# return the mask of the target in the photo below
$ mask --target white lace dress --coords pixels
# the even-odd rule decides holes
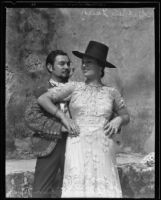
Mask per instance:
[[[103,127],[106,120],[110,119],[113,112],[125,106],[125,104],[120,94],[115,88],[104,86],[98,87],[90,86],[81,82],[70,82],[62,86],[50,89],[50,93],[54,102],[55,101],[70,100],[69,106],[72,117],[79,127],[80,129],[80,135],[74,138],[68,137],[67,140],[65,158],[64,175],[62,191],[62,197],[116,197],[120,198],[122,195],[115,157],[115,146],[116,144],[113,139],[109,139],[104,133]]]

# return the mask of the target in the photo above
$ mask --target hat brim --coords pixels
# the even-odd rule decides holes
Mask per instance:
[[[73,54],[77,57],[82,59],[85,55],[86,56],[93,58],[97,60],[95,57],[93,57],[90,55],[76,51],[72,51]],[[115,66],[111,63],[107,61],[105,61],[105,66],[109,68],[116,68],[116,66]]]

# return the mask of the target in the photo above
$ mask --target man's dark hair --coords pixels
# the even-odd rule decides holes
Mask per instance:
[[[46,67],[49,72],[50,72],[47,67],[48,63],[49,64],[53,65],[55,61],[56,56],[60,55],[67,56],[69,58],[68,54],[61,50],[54,50],[56,51],[51,51],[47,57],[46,60]]]

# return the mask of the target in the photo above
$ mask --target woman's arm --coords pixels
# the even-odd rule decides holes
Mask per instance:
[[[113,104],[113,109],[116,114],[117,114],[115,118],[114,117],[111,121],[107,121],[104,127],[105,133],[107,135],[110,137],[114,134],[116,134],[119,130],[120,132],[121,127],[124,125],[128,124],[130,120],[130,117],[125,104],[124,100],[119,92],[115,89],[112,90],[112,95],[114,99]]]
[[[37,100],[39,105],[45,110],[49,113],[56,117],[60,119],[62,123],[67,129],[69,133],[77,135],[79,134],[79,129],[77,125],[75,124],[73,120],[69,118],[59,109],[57,107],[53,102],[60,102],[64,99],[70,96],[71,94],[71,90],[67,90],[64,88],[55,88],[51,89],[50,90],[50,91],[43,94]]]
[[[117,133],[121,128],[124,125],[128,124],[130,122],[130,118],[127,110],[125,106],[124,108],[122,108],[118,111],[117,112],[118,115],[110,121],[105,124],[104,129],[105,131],[105,135],[109,135],[107,136],[112,137],[112,135]]]
[[[64,114],[60,109],[58,113],[58,111],[57,106],[53,103],[60,103],[64,101],[66,99],[70,100],[72,93],[73,92],[75,87],[75,83],[73,82],[69,82],[63,85],[60,85],[57,87],[52,88],[48,90],[49,91],[43,94],[38,98],[38,102],[40,106],[41,106],[49,113],[57,117],[61,120],[62,116],[64,116]]]
[[[120,126],[125,125],[127,125],[130,121],[130,117],[126,107],[122,108],[121,109],[117,111],[118,116],[116,117],[120,119]]]
[[[60,110],[58,109],[56,105],[52,102],[52,99],[51,92],[47,92],[43,94],[37,99],[39,100],[37,100],[39,105],[44,108],[44,111],[45,109],[48,113],[53,114],[51,115],[58,117],[61,121],[61,117],[65,114]]]

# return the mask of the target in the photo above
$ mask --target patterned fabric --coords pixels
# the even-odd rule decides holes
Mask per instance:
[[[47,87],[40,87],[35,90],[31,100],[25,111],[25,118],[26,126],[31,130],[32,130],[31,140],[32,144],[32,150],[34,154],[38,157],[48,156],[55,147],[57,143],[58,139],[62,137],[62,125],[58,119],[54,117],[43,109],[43,108],[39,106],[37,102],[37,98],[42,94],[46,92],[47,92]],[[62,84],[58,84],[58,83],[54,85],[50,83],[52,79],[50,79],[49,83],[51,88],[52,87],[62,86]],[[63,111],[64,111],[66,107],[65,107],[63,102],[62,107],[63,105]],[[59,107],[62,105],[58,104],[56,105]]]
[[[48,113],[42,108],[38,105],[37,100],[35,97],[32,97],[32,98],[29,105],[27,107],[25,113],[25,120],[26,124],[30,130],[31,129],[35,134],[35,132],[41,136],[45,137],[49,135],[49,138],[51,134],[56,136],[61,137],[60,133],[61,127],[60,121],[56,118],[55,118],[50,114]]]
[[[114,137],[110,140],[104,133],[103,127],[106,120],[110,120],[112,114],[125,106],[125,103],[119,92],[115,88],[104,86],[97,87],[88,85],[80,82],[72,82],[66,84],[63,86],[55,88],[49,90],[53,101],[57,102],[66,99],[70,100],[69,107],[73,119],[80,129],[80,136],[72,138],[70,137],[67,138],[63,185],[62,192],[62,197],[122,197],[122,193],[118,173],[116,164],[115,151],[116,144]]]

